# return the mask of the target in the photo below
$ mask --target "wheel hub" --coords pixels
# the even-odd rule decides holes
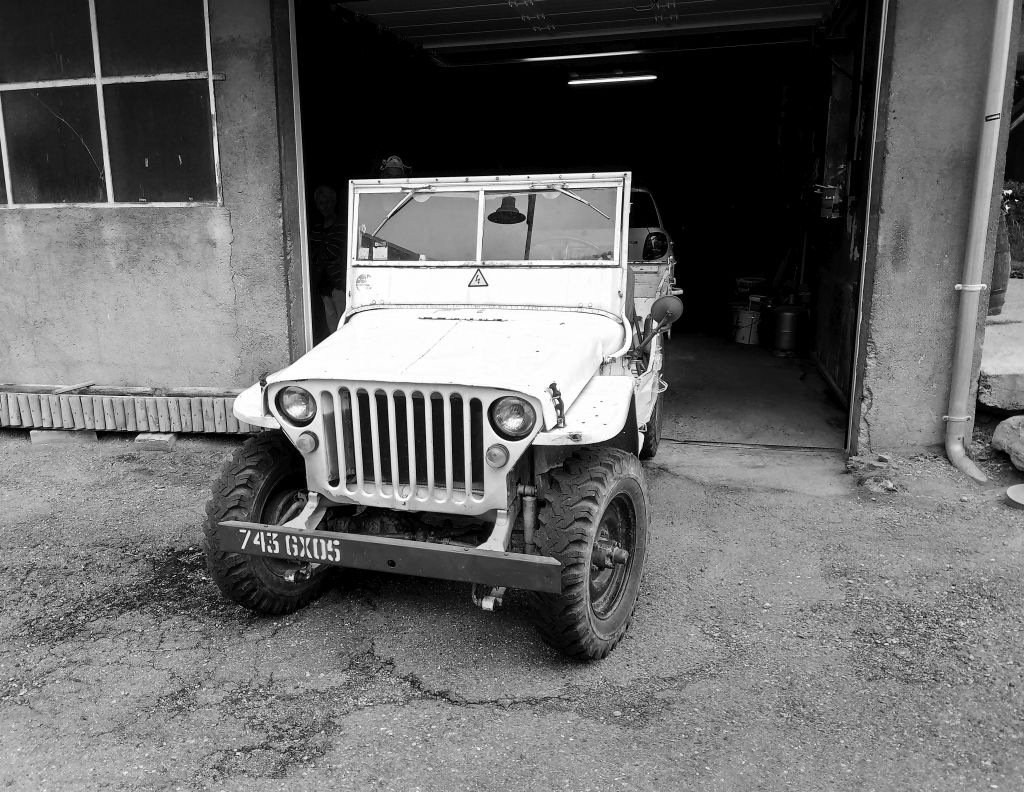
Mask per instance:
[[[618,564],[623,564],[627,562],[630,555],[628,551],[620,547],[617,542],[609,542],[597,541],[594,546],[591,559],[593,565],[599,569],[612,569]]]
[[[591,609],[597,617],[604,618],[613,611],[626,586],[629,575],[629,563],[635,544],[636,518],[632,502],[624,495],[620,495],[609,503],[600,521],[591,554],[590,578],[589,582]]]

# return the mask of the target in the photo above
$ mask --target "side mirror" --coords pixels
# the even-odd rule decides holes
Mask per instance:
[[[678,320],[683,315],[683,303],[679,298],[673,295],[666,295],[657,299],[652,305],[650,315],[656,328],[661,328],[671,324]]]
[[[657,335],[666,329],[672,323],[679,319],[683,312],[683,303],[679,298],[673,295],[666,295],[657,299],[652,305],[649,318],[650,322],[650,329],[645,337],[638,346],[638,350],[644,350]]]

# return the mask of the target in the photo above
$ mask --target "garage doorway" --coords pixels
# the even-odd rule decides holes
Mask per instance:
[[[379,176],[382,162],[397,154],[415,177],[629,170],[635,186],[648,187],[675,245],[677,280],[687,309],[666,347],[667,402],[665,436],[680,441],[849,449],[848,419],[854,379],[877,70],[884,2],[799,4],[805,17],[781,20],[767,12],[767,3],[746,2],[747,24],[686,27],[687,15],[638,35],[635,26],[588,37],[559,36],[558,3],[546,4],[555,33],[528,28],[514,36],[486,14],[519,14],[512,3],[474,14],[449,3],[447,9],[389,10],[395,3],[296,0],[296,54],[308,227],[323,221],[314,192],[321,185],[335,190],[338,216],[344,224],[347,180]],[[312,294],[315,341],[325,334],[318,294]],[[644,77],[626,82],[586,83],[600,77]]]

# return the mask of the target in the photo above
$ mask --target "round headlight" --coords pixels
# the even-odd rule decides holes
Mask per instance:
[[[279,410],[288,420],[297,425],[305,425],[310,423],[316,415],[317,408],[315,400],[309,392],[299,386],[287,386],[277,393],[276,403]]]
[[[493,428],[502,437],[509,440],[517,440],[526,437],[534,428],[536,421],[536,414],[534,409],[528,401],[516,396],[507,396],[499,399],[493,403],[490,409],[490,417]]]

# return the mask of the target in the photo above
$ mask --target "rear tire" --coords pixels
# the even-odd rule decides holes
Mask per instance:
[[[226,597],[253,611],[276,615],[293,612],[306,605],[320,595],[330,582],[331,567],[320,567],[306,580],[288,581],[284,574],[296,567],[295,563],[277,559],[219,551],[215,529],[221,521],[234,520],[278,525],[294,516],[307,487],[302,457],[280,432],[265,432],[248,439],[225,465],[212,489],[212,496],[206,507],[207,518],[204,528],[204,547],[208,569],[215,583]]]
[[[562,468],[549,472],[540,493],[544,501],[534,539],[540,552],[562,562],[562,594],[531,593],[533,619],[540,634],[548,644],[574,659],[593,660],[605,657],[622,639],[634,615],[647,548],[648,518],[647,485],[642,467],[637,457],[622,450],[605,448],[577,452]],[[603,569],[594,564],[597,543],[606,548],[616,545],[630,553],[626,561]]]

